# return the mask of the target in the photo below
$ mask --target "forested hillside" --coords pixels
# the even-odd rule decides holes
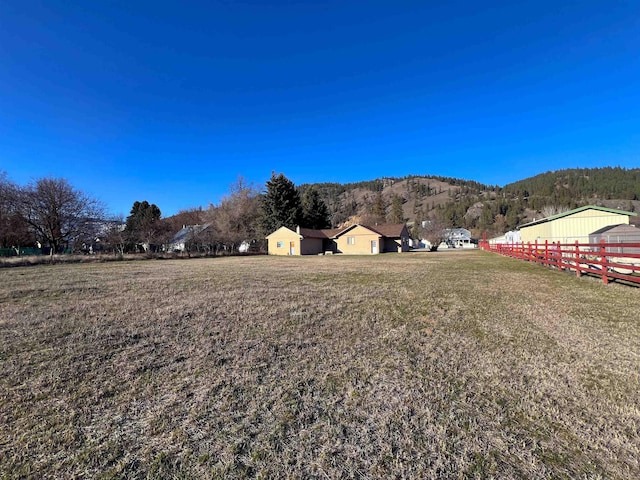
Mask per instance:
[[[388,222],[405,221],[419,226],[425,219],[449,227],[466,227],[479,236],[484,232],[491,234],[502,233],[522,223],[583,205],[593,204],[633,211],[640,208],[640,169],[627,169],[616,167],[607,167],[592,169],[568,169],[540,174],[502,187],[485,185],[475,181],[438,176],[414,175],[398,178],[387,177],[373,180],[347,184],[331,183],[304,184],[298,187],[301,193],[313,185],[330,210],[332,225],[337,226],[354,219],[364,222]]]
[[[640,169],[628,169],[607,167],[594,169],[571,169],[548,172],[504,186],[503,191],[513,197],[522,196],[528,198],[530,208],[541,208],[549,204],[560,206],[569,206],[580,200],[592,198],[606,200],[614,199],[625,200],[640,200]]]

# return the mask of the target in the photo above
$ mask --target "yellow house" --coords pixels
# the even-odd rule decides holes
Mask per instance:
[[[342,229],[330,229],[316,230],[297,227],[295,231],[286,227],[281,227],[266,237],[268,241],[268,251],[270,255],[314,255],[328,253],[361,254],[376,254],[386,252],[406,252],[409,248],[409,235],[405,224],[390,224],[372,227],[361,225],[355,225]]]
[[[577,241],[588,244],[590,234],[598,230],[611,225],[629,224],[629,217],[636,213],[589,205],[525,224],[519,227],[522,243],[546,242],[573,243]]]
[[[311,255],[323,253],[328,250],[333,252],[332,247],[331,235],[340,230],[316,230],[297,227],[295,231],[284,226],[278,229],[266,237],[268,241],[268,253],[271,255]]]
[[[358,224],[347,228],[335,235],[336,249],[336,253],[355,254],[375,254],[387,252],[405,252],[409,250],[409,236],[407,228],[404,224],[397,224],[377,225],[373,227]]]

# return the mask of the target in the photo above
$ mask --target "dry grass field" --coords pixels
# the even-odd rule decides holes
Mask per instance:
[[[640,291],[634,288],[575,277],[484,252],[391,254],[375,257],[321,257],[299,258],[249,257],[17,267],[0,270],[0,478],[245,478],[640,478]]]

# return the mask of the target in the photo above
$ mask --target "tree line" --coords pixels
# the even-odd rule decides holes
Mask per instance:
[[[299,226],[317,229],[331,226],[329,211],[316,188],[307,188],[302,192],[283,174],[272,174],[263,191],[240,177],[230,188],[218,205],[210,205],[206,210],[200,207],[184,210],[173,216],[164,218],[159,206],[146,200],[135,201],[126,219],[108,218],[104,204],[90,195],[75,188],[64,178],[41,178],[22,187],[10,181],[5,172],[0,172],[0,248],[18,251],[25,247],[37,248],[47,253],[110,251],[115,253],[148,252],[170,249],[174,235],[183,228],[187,230],[182,247],[188,251],[196,250],[213,253],[223,250],[233,252],[244,242],[249,242],[257,249],[264,248],[264,237],[282,225],[292,228]]]
[[[526,199],[532,208],[550,204],[559,207],[572,207],[581,200],[591,198],[631,200],[640,200],[640,169],[627,169],[619,167],[605,167],[601,168],[585,168],[567,169],[544,173],[505,186],[502,191],[512,198],[521,198]]]
[[[256,250],[264,247],[264,237],[281,226],[315,228],[336,227],[352,221],[372,224],[414,222],[416,237],[423,233],[420,226],[424,224],[441,228],[464,227],[477,233],[499,234],[515,228],[533,212],[560,211],[611,198],[629,200],[628,210],[635,209],[632,201],[640,199],[640,169],[608,167],[597,169],[571,169],[545,173],[502,187],[484,185],[477,182],[437,176],[386,177],[370,181],[345,184],[325,183],[294,185],[283,173],[275,174],[260,188],[239,177],[218,205],[188,209],[165,218],[158,206],[144,199],[134,202],[129,215],[125,218],[108,218],[103,204],[88,194],[78,190],[63,178],[41,178],[21,187],[11,182],[5,173],[0,171],[0,248],[39,247],[50,253],[101,249],[118,252],[151,251],[170,247],[172,237],[184,226],[191,226],[184,248],[208,252],[237,250],[243,242],[250,242]],[[428,198],[448,191],[449,201],[433,204]],[[407,185],[399,193],[396,187],[391,195],[386,188],[402,181]],[[412,211],[407,216],[403,206],[409,200],[416,200]],[[436,181],[450,184],[445,189]]]
[[[206,253],[229,252],[236,252],[243,243],[249,243],[254,250],[262,251],[266,250],[265,236],[282,226],[294,229],[298,226],[315,229],[327,228],[331,225],[329,211],[315,188],[308,188],[302,192],[282,173],[278,174],[274,172],[262,190],[240,178],[230,186],[229,193],[223,197],[219,205],[210,205],[206,210],[198,209],[182,211],[164,222],[172,225],[165,231],[174,232],[179,230],[182,223],[187,229],[184,248],[187,252],[194,251],[202,251]],[[144,238],[144,232],[154,230],[161,231],[162,220],[158,214],[143,213],[154,206],[134,205],[123,232],[123,236],[131,235],[135,238]],[[164,237],[159,243],[171,246],[171,239]],[[146,245],[151,245],[151,238],[147,237]]]

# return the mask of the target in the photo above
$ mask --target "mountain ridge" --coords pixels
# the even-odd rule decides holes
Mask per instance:
[[[298,188],[302,194],[306,188],[315,187],[331,211],[331,221],[334,227],[353,220],[368,221],[404,221],[417,226],[425,220],[436,221],[447,227],[465,227],[478,236],[482,233],[502,233],[528,221],[562,211],[590,204],[630,211],[640,211],[640,168],[628,169],[620,167],[600,167],[596,168],[572,168],[545,172],[502,186],[484,184],[476,181],[435,175],[409,175],[402,177],[384,177],[371,180],[341,184],[336,182],[324,182],[301,184]]]

